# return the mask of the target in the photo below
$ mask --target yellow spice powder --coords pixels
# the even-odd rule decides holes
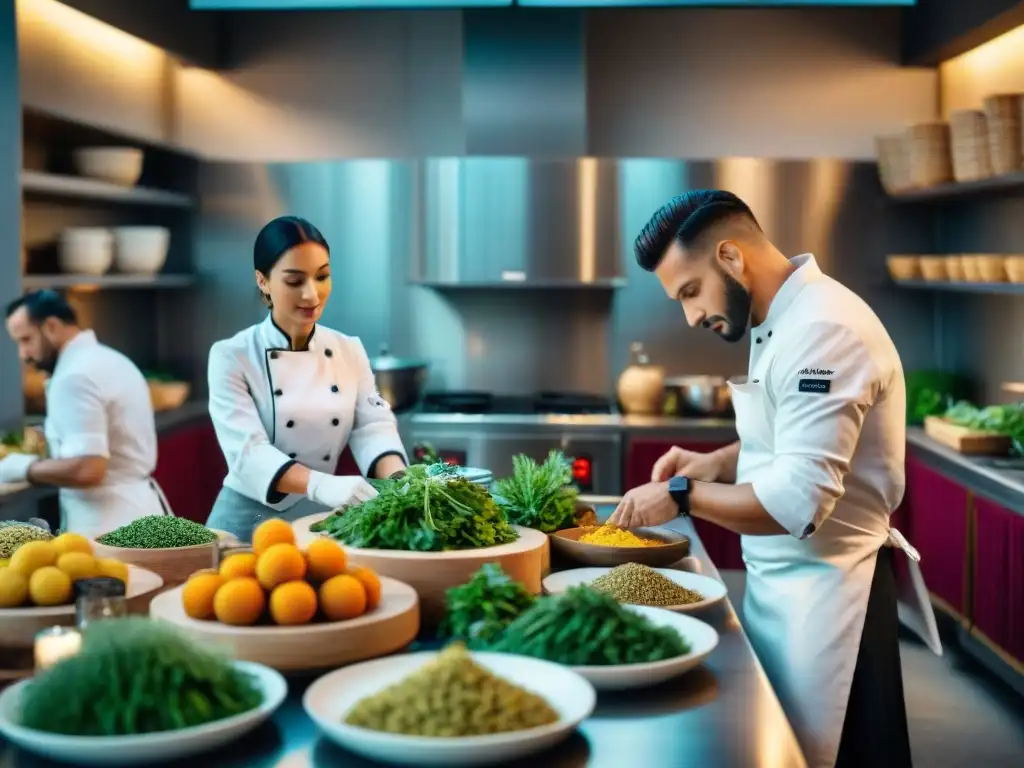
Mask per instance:
[[[609,525],[603,525],[579,538],[579,542],[602,546],[631,547],[659,546],[661,542],[640,537],[628,530]]]

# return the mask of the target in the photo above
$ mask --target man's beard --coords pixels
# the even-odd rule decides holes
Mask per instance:
[[[719,334],[721,338],[728,342],[733,343],[737,342],[745,336],[750,320],[752,298],[749,292],[732,276],[720,269],[724,286],[725,306],[724,315],[716,315],[704,322],[707,327],[712,327],[717,323],[722,323],[724,327]]]
[[[55,369],[58,358],[57,349],[45,342],[44,347],[39,359],[31,358],[27,362],[38,370],[48,375],[52,375]]]

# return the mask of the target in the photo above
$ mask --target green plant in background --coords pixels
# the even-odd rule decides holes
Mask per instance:
[[[905,373],[905,379],[907,394],[907,423],[911,425],[921,425],[927,416],[941,415],[955,402],[968,396],[969,384],[965,378],[959,375],[940,371],[913,371]]]
[[[523,612],[534,604],[536,597],[525,589],[523,585],[509,577],[497,563],[486,563],[465,584],[446,589],[446,612],[439,631],[441,637],[465,641],[472,648],[479,647],[496,639],[503,630]]]
[[[496,481],[494,491],[495,499],[508,516],[511,523],[548,533],[573,526],[578,492],[571,484],[573,480],[571,461],[558,451],[551,451],[545,461],[539,465],[531,458],[522,454],[513,457],[513,476]]]
[[[980,408],[967,401],[960,401],[944,412],[943,417],[957,425],[973,429],[986,431],[1009,437],[1013,447],[1013,452],[1019,455],[1024,455],[1024,404],[1020,403],[1001,405],[994,405]]]

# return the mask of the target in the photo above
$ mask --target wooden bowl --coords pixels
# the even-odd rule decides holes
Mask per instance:
[[[0,609],[0,648],[34,648],[34,638],[39,631],[54,626],[74,626],[76,622],[76,608],[74,603],[50,607],[24,607]],[[154,592],[164,586],[164,580],[158,574],[130,564],[126,598],[129,612],[147,614]]]
[[[351,562],[369,567],[377,573],[405,583],[415,588],[420,600],[421,626],[431,630],[436,629],[445,613],[445,590],[464,584],[486,563],[495,561],[510,578],[519,582],[532,594],[541,594],[543,566],[549,538],[545,533],[519,526],[513,526],[521,537],[512,543],[487,548],[438,552],[418,552],[395,550],[354,548],[341,543]],[[292,524],[298,546],[304,548],[319,535],[308,530],[311,525],[324,519],[328,513],[320,513],[295,520]]]
[[[156,549],[142,548],[124,548],[105,545],[95,540],[92,543],[95,557],[113,558],[151,571],[159,575],[168,587],[184,583],[192,573],[199,570],[219,567],[219,551],[218,542],[214,542],[186,547]]]
[[[942,256],[920,256],[919,263],[923,277],[925,281],[944,281],[948,279],[948,274],[946,266],[946,257]]]
[[[153,599],[150,608],[150,616],[177,625],[205,646],[216,646],[235,659],[260,663],[283,672],[322,670],[393,653],[403,649],[415,639],[420,626],[419,603],[415,590],[407,584],[381,576],[381,601],[375,609],[355,619],[333,622],[316,622],[299,626],[260,625],[249,627],[229,626],[216,621],[203,621],[190,618],[184,612],[182,601],[183,585],[164,592]]]
[[[918,279],[922,276],[918,257],[913,255],[901,255],[889,255],[887,258],[887,268],[890,275],[896,281]]]
[[[1018,255],[1006,256],[1005,267],[1009,281],[1015,283],[1024,283],[1024,256]]]
[[[582,564],[596,566],[615,566],[631,562],[656,567],[665,567],[677,562],[689,554],[689,539],[684,535],[667,529],[657,528],[640,528],[633,530],[639,537],[659,540],[665,543],[657,546],[635,547],[620,547],[599,545],[580,542],[582,536],[601,526],[589,526],[558,531],[551,535],[551,545],[555,551],[566,558]]]
[[[152,404],[155,412],[171,410],[181,407],[186,401],[190,393],[190,384],[186,382],[167,382],[149,381],[148,383]]]

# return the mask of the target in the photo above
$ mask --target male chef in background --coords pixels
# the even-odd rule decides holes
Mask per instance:
[[[74,310],[57,292],[47,290],[29,293],[11,303],[6,310],[6,327],[18,350],[20,360],[50,375],[46,391],[47,411],[44,428],[49,458],[42,459],[30,454],[12,454],[0,461],[0,482],[56,486],[60,488],[61,529],[95,537],[146,515],[171,514],[162,493],[150,476],[156,464],[157,446],[154,418],[148,385],[140,370],[123,354],[98,342],[93,331],[79,328]]]
[[[655,464],[652,482],[627,492],[610,521],[626,527],[664,524],[679,514],[690,514],[741,534],[747,579],[744,609],[746,629],[788,716],[811,768],[903,768],[911,763],[898,640],[894,546],[918,560],[918,555],[888,521],[904,494],[905,386],[900,357],[880,320],[856,294],[821,272],[810,253],[789,259],[769,242],[748,206],[731,192],[696,189],[673,199],[655,214],[636,240],[636,257],[641,267],[655,273],[670,298],[680,302],[689,325],[709,329],[730,343],[740,341],[749,329],[752,336],[748,377],[730,384],[740,441],[711,454],[700,454],[673,448]]]

